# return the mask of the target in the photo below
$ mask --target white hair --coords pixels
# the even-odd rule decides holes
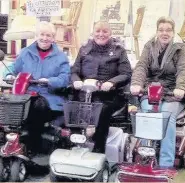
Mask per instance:
[[[56,33],[56,31],[55,26],[50,22],[44,21],[39,22],[36,26],[36,35],[38,35],[38,33],[44,28],[48,28],[46,29],[50,30],[54,37]]]

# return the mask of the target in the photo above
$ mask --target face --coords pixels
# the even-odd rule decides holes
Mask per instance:
[[[109,27],[107,26],[105,26],[95,25],[93,33],[93,38],[95,42],[99,45],[103,45],[102,46],[106,44],[109,40],[111,37],[111,31]]]
[[[43,27],[43,29],[42,27],[37,35],[37,41],[38,45],[40,48],[45,50],[46,49],[50,48],[51,45],[54,41],[54,36],[51,31],[51,29],[50,31],[47,27]]]
[[[172,28],[172,25],[169,23],[160,23],[157,30],[157,37],[161,45],[164,46],[168,45],[173,38],[174,36],[174,32]]]

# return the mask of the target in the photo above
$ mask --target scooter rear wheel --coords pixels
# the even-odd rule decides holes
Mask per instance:
[[[13,161],[12,159],[12,164],[10,170],[10,182],[23,182],[25,180],[27,173],[27,171],[26,166],[24,161],[20,159],[14,159]]]
[[[4,181],[4,175],[3,177],[4,168],[3,161],[1,157],[0,159],[0,182]]]
[[[103,167],[101,171],[100,169],[100,171],[93,181],[94,182],[108,182],[109,180],[109,167],[108,162],[105,162]]]

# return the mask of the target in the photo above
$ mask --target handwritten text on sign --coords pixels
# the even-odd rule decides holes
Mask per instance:
[[[27,0],[26,7],[27,5],[26,12],[27,10],[27,15],[35,16],[39,17],[37,16],[60,16],[61,6],[61,0]]]

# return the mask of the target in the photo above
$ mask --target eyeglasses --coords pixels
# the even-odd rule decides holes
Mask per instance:
[[[161,33],[166,32],[166,33],[170,33],[174,30],[170,29],[166,29],[166,30],[161,29],[156,30]]]

